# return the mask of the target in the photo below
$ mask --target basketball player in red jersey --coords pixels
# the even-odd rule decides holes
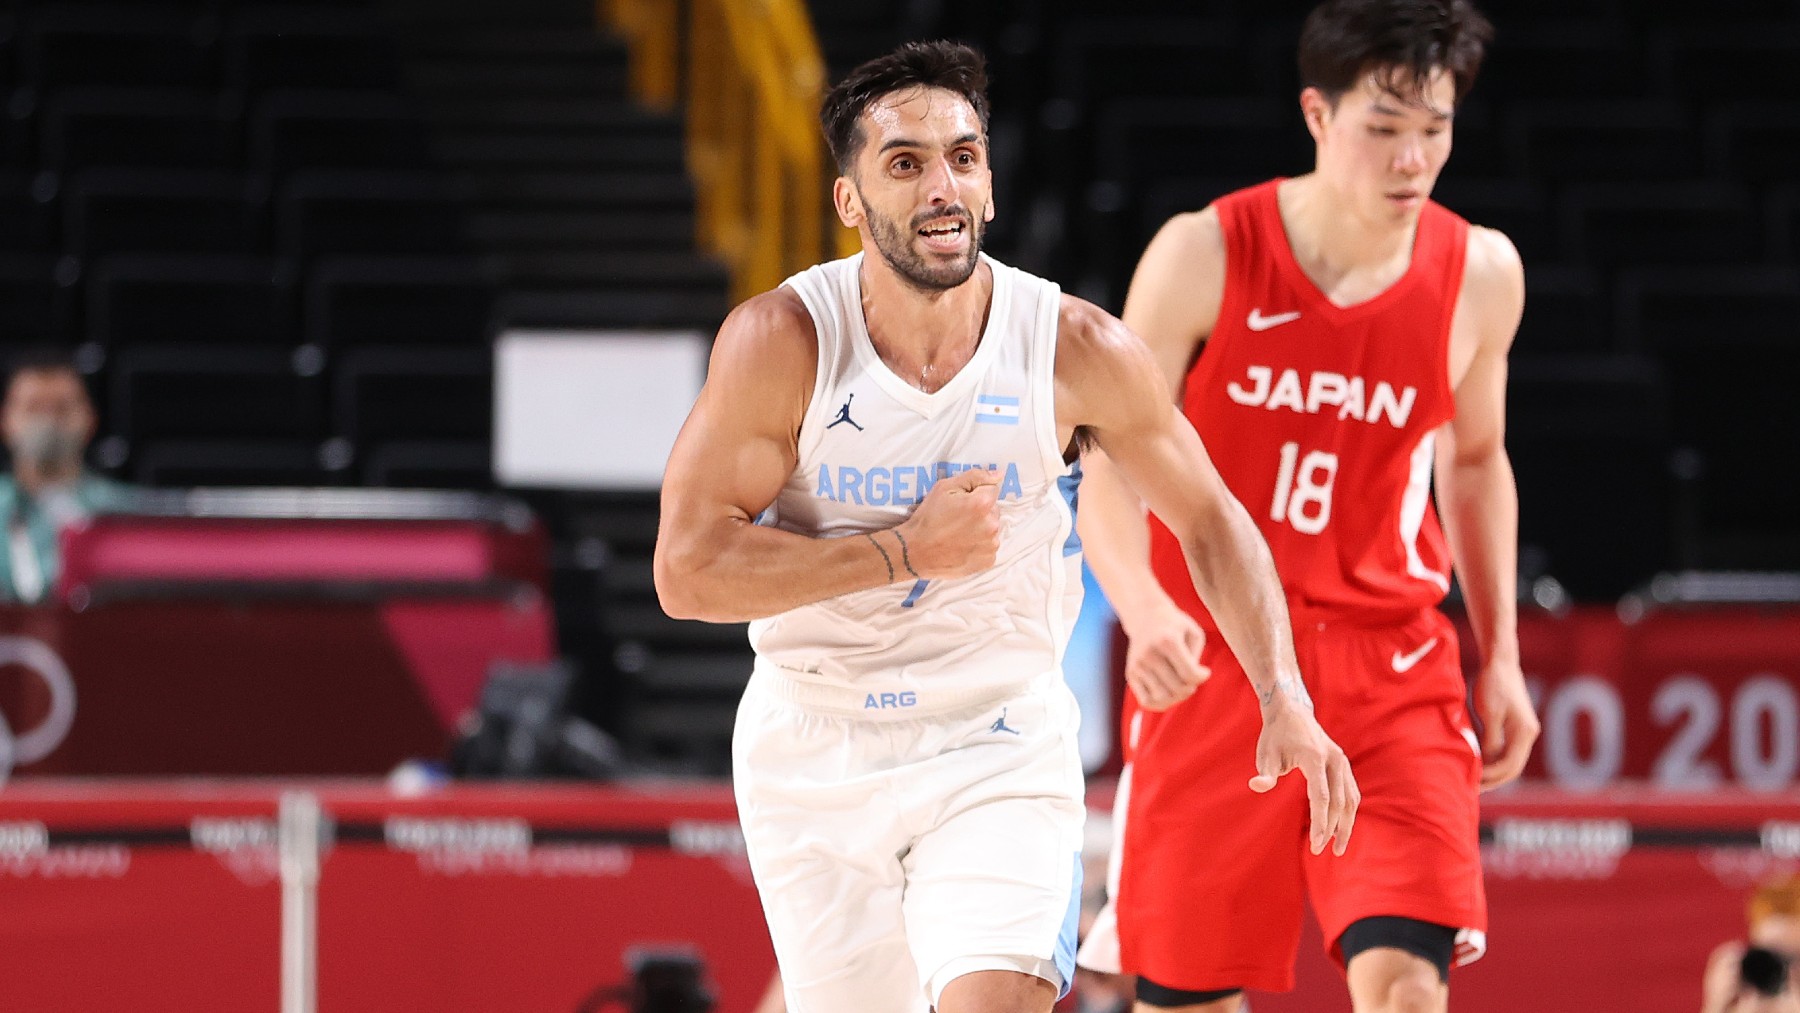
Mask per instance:
[[[1261,795],[1246,789],[1245,748],[1257,729],[1256,707],[1166,533],[1097,457],[1082,491],[1081,528],[1091,564],[1130,635],[1124,727],[1128,768],[1120,789],[1112,903],[1081,952],[1086,967],[1138,975],[1138,1010],[1238,1011],[1243,989],[1288,990],[1307,896],[1359,1011],[1445,1010],[1449,964],[1477,959],[1485,947],[1486,914],[1478,851],[1478,792],[1517,777],[1539,730],[1519,667],[1515,625],[1516,491],[1503,440],[1506,357],[1523,308],[1523,273],[1515,248],[1500,232],[1472,226],[1428,198],[1451,149],[1452,114],[1474,79],[1492,28],[1466,0],[1331,0],[1311,12],[1300,38],[1301,108],[1317,149],[1313,173],[1242,190],[1167,223],[1141,258],[1123,317],[1150,345],[1229,487],[1256,519],[1277,560],[1319,720],[1349,753],[1364,794],[1354,842],[1334,864],[1304,848],[1305,800],[1288,784]],[[1448,591],[1453,560],[1482,659],[1474,696],[1481,733],[1470,722],[1454,627],[1435,607]]]

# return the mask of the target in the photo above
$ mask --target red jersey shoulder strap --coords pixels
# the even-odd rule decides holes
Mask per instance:
[[[1427,201],[1420,218],[1413,259],[1415,268],[1426,273],[1420,280],[1422,291],[1439,294],[1444,315],[1441,323],[1446,340],[1462,284],[1470,225],[1466,220],[1434,201]]]

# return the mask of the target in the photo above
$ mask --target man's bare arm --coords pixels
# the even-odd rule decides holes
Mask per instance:
[[[1312,807],[1312,845],[1316,854],[1330,840],[1342,855],[1360,798],[1344,754],[1318,726],[1295,657],[1285,600],[1270,553],[1250,517],[1225,486],[1185,416],[1157,396],[1164,383],[1152,354],[1123,324],[1081,300],[1065,297],[1057,365],[1058,413],[1091,433],[1119,470],[1181,542],[1194,584],[1254,687],[1262,706],[1264,730],[1258,745],[1253,790],[1268,791],[1281,775],[1298,768],[1306,779]]]
[[[1517,777],[1538,734],[1538,723],[1524,689],[1517,644],[1516,595],[1518,504],[1513,471],[1504,446],[1507,357],[1524,307],[1523,271],[1516,251],[1504,236],[1490,229],[1472,229],[1464,283],[1454,326],[1474,336],[1473,355],[1455,390],[1456,415],[1440,432],[1436,466],[1437,496],[1463,596],[1482,662],[1476,702],[1484,724],[1484,786],[1491,787]]]
[[[1122,321],[1147,344],[1161,370],[1165,404],[1178,402],[1186,373],[1198,349],[1214,325],[1223,293],[1225,247],[1216,212],[1211,209],[1177,216],[1163,226],[1147,248],[1133,276]],[[1142,501],[1115,472],[1104,450],[1085,455],[1080,524],[1085,556],[1130,636],[1137,637],[1134,627],[1146,632],[1174,606],[1149,567],[1149,535]]]
[[[654,573],[660,604],[671,617],[740,623],[829,598],[899,581],[963,575],[991,565],[999,529],[993,505],[996,480],[986,471],[972,470],[937,484],[908,521],[894,528],[846,538],[817,539],[755,524],[756,519],[775,499],[797,466],[799,426],[808,406],[817,369],[816,334],[803,304],[790,290],[780,289],[748,300],[729,315],[716,340],[705,385],[674,446],[664,478]]]

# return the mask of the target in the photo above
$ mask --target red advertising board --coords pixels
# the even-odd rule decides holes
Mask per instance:
[[[335,828],[318,883],[318,995],[320,1010],[399,1011],[469,1009],[572,1013],[594,992],[623,981],[626,955],[636,948],[682,948],[700,957],[719,997],[718,1013],[750,1013],[774,969],[771,948],[742,855],[729,789],[721,784],[622,786],[461,785],[417,796],[396,795],[374,784],[95,782],[27,778],[0,796],[0,1008],[174,1011],[278,1008],[281,892],[277,879],[274,814],[281,791],[313,791]],[[1686,1013],[1697,1008],[1701,970],[1714,945],[1743,933],[1743,903],[1758,881],[1800,868],[1800,797],[1615,791],[1602,799],[1523,789],[1491,797],[1484,809],[1485,858],[1492,916],[1487,957],[1452,974],[1455,1008],[1463,1013],[1513,1013],[1522,1009]],[[1313,938],[1303,948],[1295,992],[1254,997],[1257,1013],[1348,1012],[1343,981]],[[855,918],[855,911],[821,911],[820,917]]]

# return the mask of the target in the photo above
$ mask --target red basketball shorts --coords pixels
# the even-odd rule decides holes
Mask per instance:
[[[1085,966],[1142,975],[1171,989],[1291,989],[1304,900],[1310,900],[1334,960],[1342,931],[1362,917],[1400,916],[1457,928],[1459,963],[1475,960],[1485,947],[1486,911],[1478,842],[1480,756],[1467,711],[1456,633],[1446,616],[1428,609],[1401,623],[1380,626],[1298,620],[1296,650],[1322,726],[1348,754],[1363,797],[1346,855],[1310,854],[1308,804],[1303,778],[1295,771],[1267,795],[1249,790],[1261,722],[1255,693],[1220,636],[1212,634],[1202,656],[1213,672],[1193,697],[1163,714],[1126,707],[1127,772],[1121,784],[1112,902],[1082,951]]]

